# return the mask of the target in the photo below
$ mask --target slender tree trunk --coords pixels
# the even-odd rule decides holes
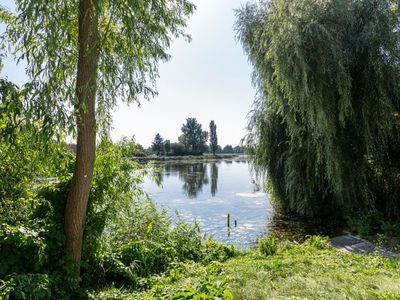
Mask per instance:
[[[92,181],[96,146],[96,125],[95,112],[96,92],[97,88],[96,84],[97,72],[99,57],[99,43],[98,14],[95,7],[94,0],[79,0],[79,53],[77,69],[77,76],[76,89],[77,103],[75,107],[78,128],[76,162],[70,190],[66,204],[64,225],[65,235],[65,246],[70,255],[71,260],[76,263],[76,273],[79,277],[83,235],[88,199]]]

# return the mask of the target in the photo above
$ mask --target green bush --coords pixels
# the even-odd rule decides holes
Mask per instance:
[[[231,292],[225,287],[227,283],[226,281],[218,282],[214,282],[211,280],[206,280],[200,282],[194,286],[178,292],[174,295],[170,297],[171,300],[204,299],[210,299],[233,300],[233,296]]]
[[[316,236],[307,236],[307,240],[303,243],[306,245],[309,245],[320,250],[325,249],[328,247],[329,239],[328,237]]]
[[[231,245],[227,245],[222,243],[217,242],[211,239],[209,239],[204,243],[203,250],[203,259],[202,257],[203,262],[210,262],[214,261],[223,262],[230,258],[234,257],[236,255],[237,251],[235,247]]]
[[[202,256],[201,250],[202,246],[202,236],[199,234],[200,230],[197,224],[186,224],[181,221],[178,221],[178,224],[172,228],[171,234],[170,239],[171,237],[172,246],[176,251],[175,255],[182,261],[185,260],[191,260],[198,261]]]
[[[52,295],[51,292],[51,280],[47,274],[25,274],[23,275],[16,275],[9,277],[7,281],[0,281],[0,293],[1,299],[13,299],[17,300],[34,299],[50,299]]]
[[[147,288],[151,286],[151,276],[176,268],[178,263],[191,261],[208,263],[212,261],[223,261],[235,255],[235,248],[215,242],[211,240],[205,241],[199,231],[197,224],[190,225],[177,221],[173,223],[168,213],[157,209],[152,202],[145,198],[140,198],[128,203],[124,210],[119,211],[119,217],[106,226],[101,242],[101,254],[91,267],[95,270],[96,280],[104,284],[113,284],[117,286],[127,285],[138,288]]]
[[[39,231],[21,226],[13,226],[5,224],[0,226],[0,252],[3,258],[0,262],[0,279],[9,274],[35,273],[40,271],[46,261],[46,254],[45,256],[46,245],[41,237]]]
[[[350,228],[362,237],[370,237],[374,236],[378,234],[382,234],[393,237],[400,237],[400,224],[396,221],[391,221],[386,219],[382,213],[376,210],[372,210],[362,215],[352,216],[348,218],[347,223]]]
[[[175,266],[177,262],[182,262],[190,260],[199,261],[203,258],[203,252],[202,237],[199,232],[196,224],[192,225],[181,223],[173,224],[170,217],[166,211],[159,211],[147,198],[130,202],[129,210],[123,211],[123,215],[105,231],[103,243],[104,255],[102,263],[99,260],[99,266],[102,265],[104,281],[118,285],[130,284],[139,287],[143,287],[141,278],[147,278],[152,275],[161,273]]]
[[[277,252],[278,248],[278,243],[276,237],[273,235],[269,235],[259,239],[257,243],[257,248],[260,253],[265,256],[268,256],[273,255]]]

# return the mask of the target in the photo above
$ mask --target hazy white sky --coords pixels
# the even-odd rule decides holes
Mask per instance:
[[[233,29],[235,18],[234,9],[239,8],[245,0],[192,0],[198,7],[188,23],[187,31],[192,37],[192,42],[188,43],[183,40],[178,40],[174,42],[169,52],[172,56],[170,62],[160,65],[160,77],[157,83],[159,96],[148,102],[143,100],[140,107],[133,105],[128,107],[121,102],[113,114],[114,120],[112,134],[113,139],[117,140],[124,135],[128,137],[135,135],[136,140],[146,147],[150,145],[156,133],[160,133],[163,138],[176,141],[181,132],[180,128],[188,117],[195,117],[203,125],[203,129],[208,131],[210,120],[216,121],[219,144],[223,146],[227,144],[237,145],[246,132],[247,114],[251,108],[255,92],[251,84],[251,69],[243,52],[240,44],[235,41],[235,33]],[[6,63],[1,75],[17,83],[22,83],[25,77],[22,67],[17,68],[10,62]],[[12,0],[0,0],[0,4],[10,7]]]

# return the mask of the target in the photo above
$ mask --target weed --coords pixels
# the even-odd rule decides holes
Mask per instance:
[[[257,241],[257,248],[260,253],[265,256],[268,256],[273,255],[277,252],[278,248],[278,245],[276,237],[274,235],[271,235],[263,237]]]

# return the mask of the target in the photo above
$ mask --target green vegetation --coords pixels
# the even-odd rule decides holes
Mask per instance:
[[[277,240],[276,239],[274,235],[268,235],[270,236],[266,236],[258,240],[257,246],[257,250],[263,255],[265,256],[274,255],[276,252],[278,248]]]
[[[273,194],[276,206],[286,212],[329,218],[339,218],[347,215],[349,211],[362,215],[372,209],[378,210],[387,218],[398,220],[400,213],[400,156],[398,151],[400,143],[400,48],[399,21],[400,11],[397,0],[360,0],[296,1],[274,0],[268,2],[260,1],[246,5],[237,12],[237,34],[254,68],[254,83],[259,91],[249,125],[250,132],[246,141],[253,150],[255,167],[259,172],[268,174],[268,187]]]
[[[4,160],[1,168],[2,180],[7,183],[20,178],[19,185],[1,185],[2,198],[0,204],[0,251],[3,258],[0,262],[0,296],[5,299],[74,299],[87,298],[87,289],[96,289],[110,285],[117,287],[129,286],[133,290],[146,290],[153,286],[153,277],[166,272],[174,272],[177,266],[191,262],[195,264],[207,264],[212,261],[223,261],[235,254],[235,250],[231,247],[204,240],[196,225],[190,225],[179,222],[173,224],[167,211],[158,211],[140,188],[142,177],[145,170],[124,155],[130,148],[124,149],[122,144],[114,145],[110,142],[104,141],[98,145],[92,188],[90,192],[83,244],[80,282],[76,279],[74,269],[67,257],[64,248],[63,216],[75,157],[66,144],[59,142],[48,143],[48,150],[45,152],[22,134],[26,129],[18,127],[18,142],[12,147],[21,147],[32,160],[20,154]],[[1,153],[14,153],[6,151],[9,143],[0,143]]]
[[[125,158],[139,157],[143,157],[147,156],[147,152],[141,145],[136,142],[134,136],[132,138],[128,140],[128,138],[124,137],[116,143],[116,145],[121,151],[122,156]]]
[[[243,253],[231,246],[204,239],[197,225],[172,220],[166,211],[158,210],[140,187],[147,169],[131,158],[140,157],[147,162],[149,153],[132,138],[113,143],[109,138],[110,114],[118,99],[130,103],[156,96],[155,82],[158,75],[158,63],[170,59],[167,50],[175,37],[191,38],[182,31],[196,6],[186,0],[156,1],[106,1],[84,0],[74,1],[16,0],[15,14],[0,6],[0,21],[7,26],[0,38],[0,60],[9,55],[26,63],[28,82],[21,87],[0,78],[0,299],[226,299],[273,299],[302,298],[325,299],[400,299],[400,262],[375,256],[362,256],[337,252],[328,247],[326,237],[311,236],[302,244],[279,240],[273,235],[259,238],[256,249]],[[400,236],[400,10],[398,0],[292,0],[270,0],[246,5],[238,11],[237,34],[253,66],[258,96],[250,119],[247,143],[259,175],[268,174],[267,187],[272,193],[276,207],[286,213],[330,219],[347,219],[350,228],[382,245],[389,244],[389,238]],[[231,158],[244,151],[243,147],[217,146],[216,123],[210,122],[210,146],[212,154],[206,155],[208,134],[194,118],[187,118],[178,143],[171,143],[157,134],[152,148],[158,160],[192,160]],[[183,167],[204,175],[197,178],[182,171],[183,188],[192,199],[210,179],[212,196],[216,194],[218,173],[216,162],[211,166],[209,179],[205,164],[198,162]],[[74,152],[65,141],[67,136],[73,136],[78,141]]]
[[[235,299],[398,299],[400,295],[399,274],[400,263],[396,260],[390,260],[374,256],[365,256],[338,252],[326,247],[326,240],[314,239],[302,245],[284,244],[275,255],[262,258],[255,255],[249,255],[231,260],[224,266],[225,275],[232,280],[228,287],[232,292]]]
[[[110,110],[116,106],[117,99],[130,103],[138,102],[141,96],[149,100],[156,94],[154,83],[158,75],[158,62],[168,60],[170,55],[166,52],[174,38],[182,37],[189,38],[184,32],[187,19],[193,12],[196,6],[186,0],[130,2],[84,0],[59,2],[16,0],[15,14],[0,5],[0,21],[6,25],[6,30],[0,40],[0,58],[11,53],[17,61],[24,60],[29,81],[23,88],[24,92],[22,116],[39,125],[41,132],[48,140],[66,134],[76,135],[77,145],[74,168],[64,212],[63,226],[65,241],[64,245],[70,260],[74,263],[75,275],[79,276],[86,219],[94,172],[96,153],[97,132],[107,136],[110,122]],[[10,51],[4,53],[4,48]]]
[[[210,123],[210,149],[214,156],[218,148],[218,141],[216,129],[217,128],[215,122],[212,120]]]
[[[205,266],[200,264],[188,264],[182,265],[177,269],[156,278],[154,287],[149,291],[139,293],[121,289],[109,288],[102,291],[93,293],[92,297],[98,299],[236,299],[362,299],[400,299],[400,262],[371,255],[366,256],[339,252],[327,247],[327,239],[317,236],[312,236],[303,244],[298,244],[285,241],[277,243],[276,253],[266,256],[257,251],[238,254],[234,257],[222,263],[212,263]],[[201,294],[206,288],[203,298],[194,298]],[[216,298],[219,291],[220,297]]]
[[[230,145],[226,145],[223,149],[218,144],[215,121],[210,121],[210,144],[208,147],[207,142],[209,133],[202,130],[202,125],[198,122],[196,118],[188,118],[181,128],[182,132],[178,139],[179,143],[171,143],[168,139],[164,141],[161,135],[157,133],[151,146],[148,150],[147,155],[151,156],[152,153],[158,157],[166,157],[164,156],[175,157],[184,156],[190,159],[190,156],[201,156],[205,153],[211,153],[215,156],[218,154],[243,154],[245,151],[244,147],[238,146],[234,148]],[[157,160],[152,157],[150,158],[153,160]],[[134,139],[133,142],[135,144]]]
[[[183,134],[178,138],[179,142],[183,144],[187,153],[194,155],[200,155],[207,150],[207,142],[209,133],[202,130],[202,125],[194,118],[188,118],[185,124],[183,124],[181,129]]]
[[[2,94],[0,128],[0,152],[1,158],[0,175],[0,251],[2,258],[0,262],[0,299],[83,299],[88,297],[88,290],[96,290],[112,285],[117,288],[128,287],[138,292],[153,288],[154,278],[164,273],[170,273],[179,278],[178,266],[186,264],[207,265],[213,261],[223,261],[235,255],[235,250],[231,247],[204,240],[196,224],[190,225],[178,221],[173,223],[167,211],[158,211],[141,189],[142,177],[147,170],[130,158],[138,149],[133,140],[124,139],[115,145],[105,138],[98,144],[92,185],[89,195],[82,251],[80,279],[76,278],[75,267],[69,259],[64,246],[65,237],[63,227],[64,212],[70,186],[75,156],[67,144],[61,140],[41,139],[42,135],[36,133],[40,125],[25,119],[21,111],[23,93],[14,85],[2,79],[0,85]],[[218,294],[223,287],[207,288],[207,293]]]
[[[166,153],[167,153],[165,149],[164,141],[160,134],[158,133],[157,133],[151,146],[152,151],[158,156],[163,155]]]

